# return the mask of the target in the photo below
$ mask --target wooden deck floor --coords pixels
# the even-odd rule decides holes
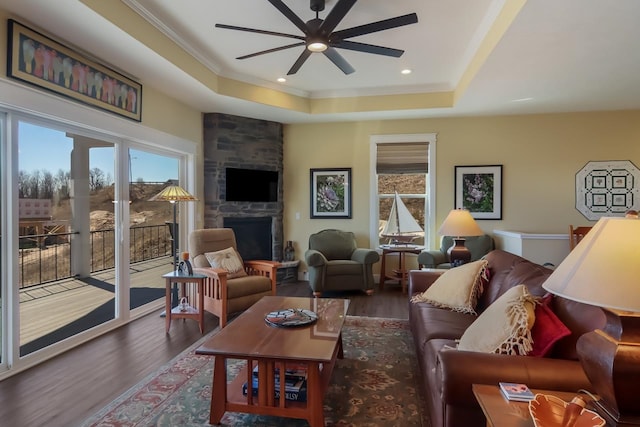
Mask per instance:
[[[31,342],[81,318],[114,298],[115,280],[115,271],[111,269],[92,274],[88,279],[71,278],[36,286],[26,288],[20,292],[20,341],[21,345]],[[165,280],[160,276],[172,270],[171,257],[163,257],[130,265],[131,288],[165,288]],[[165,300],[161,299],[156,302],[159,308]]]

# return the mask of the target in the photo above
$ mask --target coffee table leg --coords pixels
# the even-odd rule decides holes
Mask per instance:
[[[308,398],[307,404],[310,413],[308,421],[311,427],[324,427],[323,398],[322,387],[319,372],[319,362],[310,362],[308,365],[308,376],[307,380],[308,390],[307,394]]]
[[[221,356],[215,356],[213,378],[212,392],[210,414],[210,424],[216,425],[219,424],[226,410],[227,396],[226,369],[226,359]]]

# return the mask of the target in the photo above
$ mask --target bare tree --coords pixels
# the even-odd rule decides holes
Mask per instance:
[[[70,195],[70,172],[59,169],[57,173],[55,178],[56,186],[56,191],[60,200],[68,199]]]
[[[53,199],[55,191],[54,180],[53,174],[47,170],[42,170],[42,177],[41,181],[40,192],[38,196],[39,198],[48,199]]]
[[[94,168],[89,171],[89,187],[90,191],[96,191],[105,187],[106,178],[104,172],[98,168]]]

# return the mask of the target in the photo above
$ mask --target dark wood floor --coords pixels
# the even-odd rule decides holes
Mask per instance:
[[[0,381],[0,425],[16,427],[70,427],[78,424],[167,362],[201,337],[195,322],[172,322],[170,334],[165,334],[165,324],[158,311],[130,323],[28,370]],[[325,295],[332,297],[347,297],[351,300],[348,315],[407,319],[408,315],[408,297],[402,294],[398,286],[392,284],[370,296],[357,292],[345,294]],[[311,297],[311,291],[306,281],[279,285],[277,294],[287,296]],[[206,312],[204,329],[209,332],[218,326],[217,318]]]

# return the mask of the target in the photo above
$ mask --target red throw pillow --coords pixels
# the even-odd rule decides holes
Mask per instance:
[[[531,330],[532,340],[533,340],[532,351],[528,353],[529,356],[544,357],[550,353],[555,343],[562,338],[571,334],[571,330],[567,328],[549,307],[552,297],[551,295],[544,297],[541,303],[536,305],[535,312],[535,322]]]

